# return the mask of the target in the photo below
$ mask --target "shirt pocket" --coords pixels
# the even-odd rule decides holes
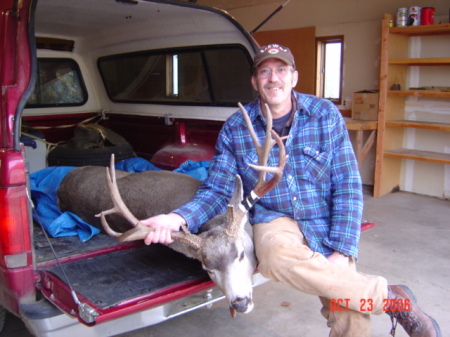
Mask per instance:
[[[307,179],[313,182],[324,182],[330,180],[331,162],[331,153],[328,151],[323,151],[318,147],[312,147],[308,146],[303,148],[303,153],[304,157],[303,164],[304,172]]]

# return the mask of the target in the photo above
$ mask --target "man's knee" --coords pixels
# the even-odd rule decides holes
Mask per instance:
[[[268,223],[262,223],[254,225],[254,236],[255,250],[259,265],[258,269],[264,277],[273,278],[273,276],[281,274],[285,269],[289,269],[294,260],[301,260],[310,258],[311,252],[305,241],[303,236],[299,229],[295,220],[286,217],[282,217],[274,220]]]

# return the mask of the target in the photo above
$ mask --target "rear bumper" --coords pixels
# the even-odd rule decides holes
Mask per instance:
[[[210,305],[224,298],[222,293],[217,287],[171,302],[134,313],[98,324],[88,326],[81,323],[75,318],[65,314],[55,307],[45,299],[33,304],[21,305],[21,317],[30,332],[37,337],[55,337],[72,336],[95,337],[105,337],[119,334],[160,323],[169,319],[194,310]]]

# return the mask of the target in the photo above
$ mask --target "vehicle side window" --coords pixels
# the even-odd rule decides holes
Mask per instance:
[[[87,100],[87,93],[81,75],[80,70],[76,62],[71,59],[38,58],[37,63],[37,70],[36,83],[34,91],[31,95],[27,103],[27,108],[35,108],[57,106],[76,106],[83,105]]]
[[[157,103],[180,104],[235,106],[236,102],[246,103],[252,101],[255,95],[250,83],[251,69],[251,59],[246,51],[242,47],[236,46],[204,46],[196,48],[152,51],[99,58],[98,66],[108,94],[111,100],[117,102],[140,103]]]

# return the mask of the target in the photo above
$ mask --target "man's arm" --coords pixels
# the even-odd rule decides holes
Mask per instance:
[[[336,148],[331,166],[332,191],[331,212],[331,229],[329,237],[326,244],[336,252],[349,256],[357,257],[363,206],[362,184],[358,166],[343,118],[339,115],[333,132],[336,139]]]

